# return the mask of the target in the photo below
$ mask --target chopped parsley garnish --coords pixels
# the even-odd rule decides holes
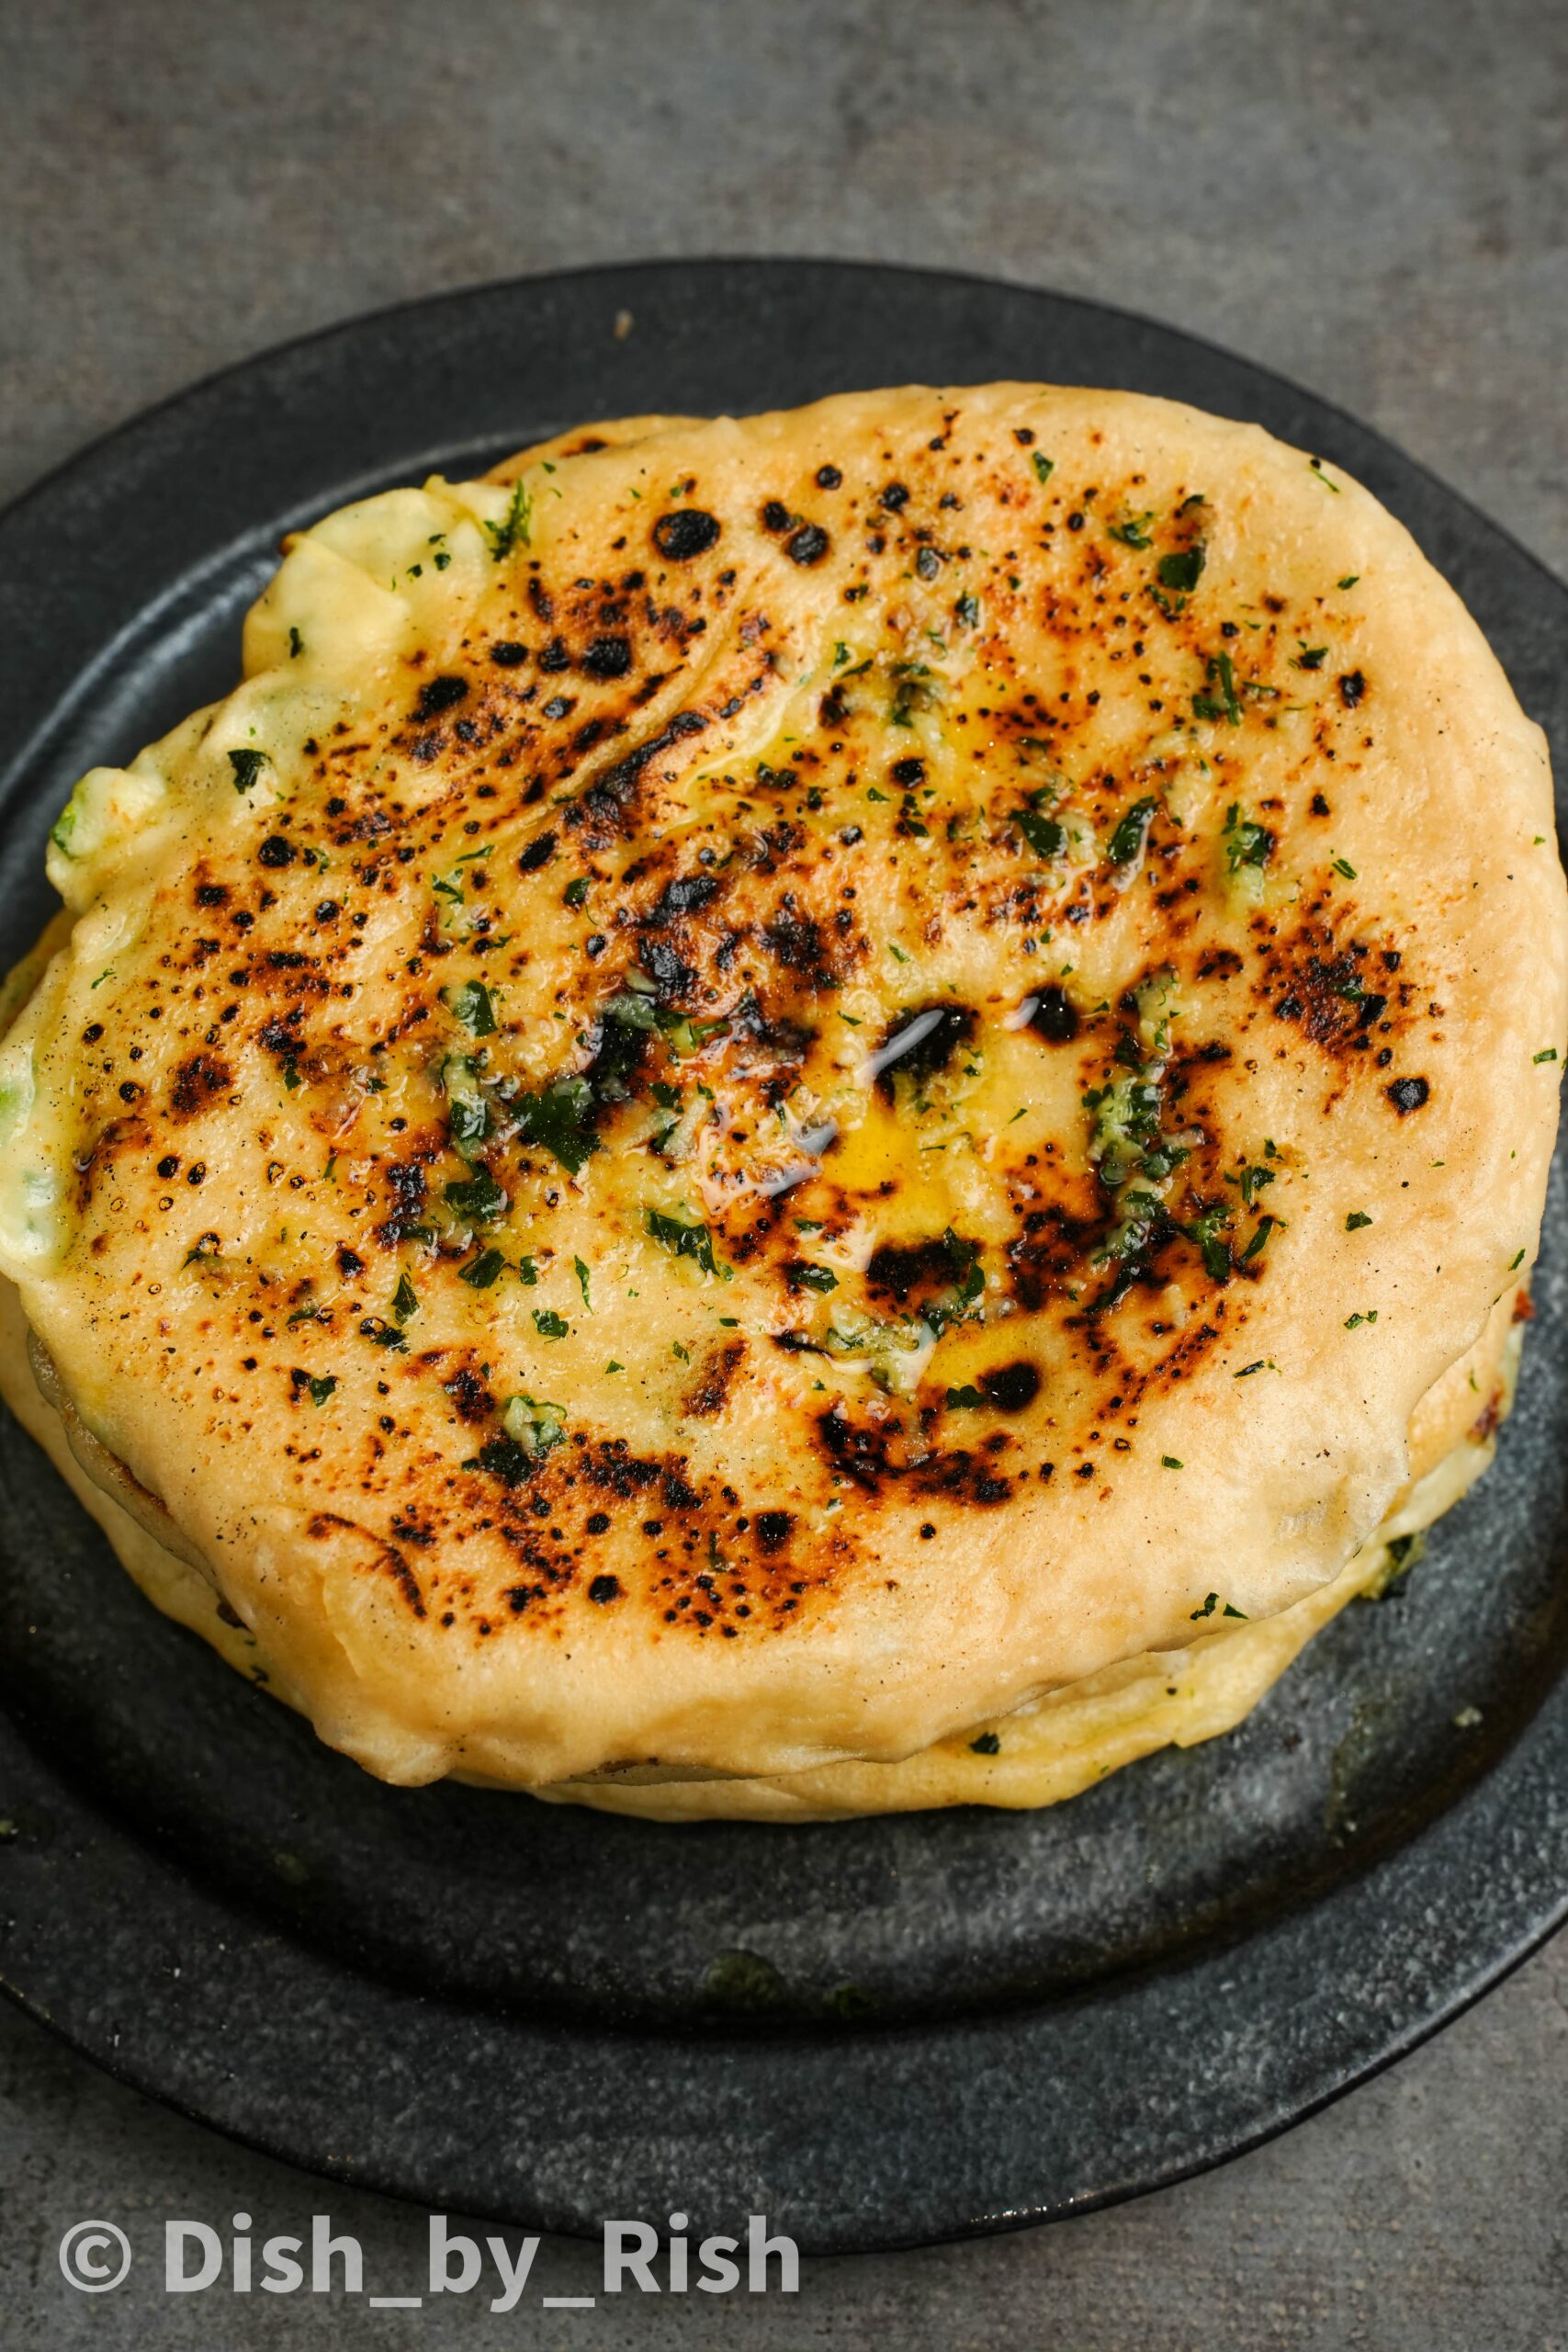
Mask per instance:
[[[1184,1467],[1183,1462],[1179,1458],[1168,1454],[1161,1457],[1162,1467],[1174,1470],[1179,1470]]]
[[[1534,1064],[1551,1063],[1557,1061],[1558,1056],[1556,1048],[1547,1048],[1535,1053],[1532,1057]]]
[[[564,904],[574,909],[581,908],[585,902],[590,886],[589,877],[578,876],[568,884],[562,895]]]
[[[1153,1193],[1138,1186],[1132,1186],[1121,1193],[1119,1220],[1096,1255],[1096,1264],[1139,1260],[1152,1242],[1168,1227],[1164,1204]]]
[[[600,1146],[592,1124],[593,1106],[592,1089],[585,1077],[560,1078],[537,1094],[521,1094],[513,1102],[521,1140],[543,1146],[574,1177],[589,1158]]]
[[[391,1311],[393,1319],[400,1324],[405,1323],[419,1311],[420,1301],[407,1271],[400,1273],[393,1299]]]
[[[493,1248],[488,1248],[477,1258],[459,1271],[459,1279],[467,1284],[477,1289],[491,1287],[503,1271],[506,1262],[501,1251]]]
[[[1358,583],[1360,574],[1349,574],[1342,577],[1337,581],[1337,585],[1340,591],[1347,591]]]
[[[1333,869],[1347,879],[1357,879],[1357,870],[1344,856],[1336,856],[1332,862]]]
[[[497,1025],[490,992],[482,982],[473,979],[443,992],[443,1001],[457,1021],[476,1036],[494,1034]]]
[[[954,606],[954,617],[961,626],[967,628],[978,627],[981,617],[981,607],[978,598],[970,592],[965,592],[957,598]]]
[[[1167,553],[1157,560],[1156,573],[1161,585],[1173,594],[1187,594],[1195,589],[1205,567],[1207,548],[1201,542],[1184,549]]]
[[[1012,820],[1030,847],[1040,857],[1049,859],[1058,854],[1065,844],[1066,834],[1063,825],[1034,808],[1016,809],[1012,814]]]
[[[254,749],[230,750],[227,755],[233,773],[235,790],[243,794],[254,787],[259,779],[262,768],[267,763],[267,755],[265,752]]]
[[[1357,1329],[1364,1325],[1375,1324],[1378,1319],[1378,1311],[1374,1309],[1362,1313],[1354,1313],[1346,1319],[1344,1327],[1348,1330]]]
[[[1049,481],[1055,469],[1055,461],[1046,456],[1037,448],[1032,454],[1032,462],[1038,480],[1043,485]]]
[[[1240,1191],[1244,1206],[1249,1209],[1253,1207],[1259,1192],[1276,1181],[1274,1171],[1269,1169],[1244,1164],[1235,1176],[1227,1176],[1224,1181],[1236,1184]]]
[[[1263,1250],[1279,1220],[1267,1213],[1261,1219],[1242,1253],[1238,1262],[1245,1264],[1248,1262]]]
[[[1352,1211],[1346,1217],[1345,1229],[1348,1232],[1363,1229],[1371,1226],[1373,1221],[1369,1214],[1359,1211]]]
[[[489,1123],[488,1111],[484,1099],[477,1092],[452,1098],[448,1117],[448,1129],[453,1143],[459,1148],[480,1141],[484,1138]]]
[[[376,1316],[362,1319],[358,1327],[359,1334],[378,1346],[394,1351],[405,1350],[408,1343],[404,1333],[394,1324]]]
[[[508,1196],[489,1170],[481,1170],[468,1179],[447,1182],[444,1188],[446,1200],[460,1215],[483,1222],[492,1221],[504,1214],[508,1206]]]
[[[1189,1613],[1191,1621],[1195,1622],[1211,1618],[1220,1605],[1218,1593],[1211,1591],[1201,1607]],[[1228,1602],[1219,1609],[1222,1616],[1245,1621],[1247,1614]]]
[[[581,1257],[574,1257],[573,1265],[580,1288],[585,1311],[592,1312],[590,1295],[590,1269]]]
[[[993,1732],[987,1732],[979,1735],[969,1743],[971,1752],[980,1756],[991,1757],[999,1753],[1001,1744],[998,1735]]]
[[[492,560],[500,562],[513,555],[518,547],[528,547],[531,543],[532,498],[525,484],[520,481],[514,485],[507,512],[500,523],[487,523],[485,528],[491,542]]]
[[[1231,1221],[1231,1212],[1228,1204],[1221,1203],[1204,1210],[1190,1223],[1180,1229],[1200,1250],[1205,1270],[1213,1280],[1223,1283],[1228,1280],[1232,1271],[1232,1260],[1229,1243],[1224,1237],[1224,1229]]]
[[[1314,672],[1321,668],[1329,650],[1327,645],[1309,648],[1302,640],[1298,640],[1301,649],[1297,657],[1293,658],[1292,666],[1302,671]]]
[[[1153,543],[1146,526],[1153,518],[1152,511],[1135,515],[1124,515],[1120,522],[1108,527],[1108,537],[1134,549],[1145,548]]]
[[[1522,1262],[1526,1253],[1522,1247],[1510,1262],[1507,1272],[1516,1271]]]
[[[986,1400],[978,1389],[969,1383],[957,1386],[948,1386],[945,1395],[945,1404],[950,1408],[983,1408]]]
[[[568,1335],[570,1326],[558,1311],[547,1309],[533,1309],[533,1320],[539,1336],[551,1340],[558,1340]]]
[[[1156,806],[1156,798],[1147,797],[1135,801],[1122,816],[1112,832],[1107,849],[1107,857],[1115,865],[1125,865],[1135,860],[1142,853]]]
[[[705,1223],[688,1222],[655,1209],[647,1212],[647,1230],[657,1242],[678,1257],[690,1258],[705,1274],[716,1275],[720,1272],[715,1258],[712,1236]]]
[[[1222,838],[1229,873],[1234,875],[1245,868],[1261,868],[1269,861],[1275,846],[1275,836],[1269,829],[1241,815],[1240,803],[1232,803],[1228,808]]]
[[[1205,680],[1211,687],[1217,680],[1220,691],[1218,696],[1206,689],[1193,695],[1192,707],[1196,716],[1212,719],[1225,718],[1235,727],[1242,723],[1242,710],[1235,686],[1233,663],[1229,654],[1223,652],[1208,658],[1205,666]]]
[[[804,1288],[824,1295],[838,1288],[838,1275],[829,1267],[812,1264],[798,1264],[789,1269],[788,1279],[792,1287]]]
[[[335,1376],[332,1375],[309,1376],[307,1383],[308,1389],[313,1405],[318,1408],[324,1404],[335,1390],[338,1384]]]

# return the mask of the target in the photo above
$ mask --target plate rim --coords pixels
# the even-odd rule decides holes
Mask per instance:
[[[1176,324],[1126,308],[1010,278],[837,256],[716,254],[594,264],[447,288],[337,320],[219,368],[131,415],[51,467],[0,512],[0,594],[15,538],[37,514],[226,388],[331,345],[478,301],[628,281],[647,286],[726,271],[784,277],[806,271],[997,293],[1156,332],[1269,385],[1377,448],[1568,601],[1568,590],[1540,556],[1386,435],[1292,379]],[[1435,2000],[1408,1988],[1401,2022],[1372,2030],[1376,2046],[1347,2063],[1341,2048],[1314,2085],[1285,2091],[1248,2129],[1218,2124],[1186,2150],[1174,2146],[1134,2178],[1113,2179],[1087,2193],[1013,2201],[993,2195],[980,2211],[950,2210],[902,2227],[886,2201],[874,2213],[840,2196],[838,2220],[807,2222],[795,2233],[805,2252],[889,2251],[1034,2224],[1168,2187],[1259,2145],[1406,2055],[1520,1965],[1568,1919],[1568,1815],[1553,1823],[1561,1852],[1556,1872],[1538,1867],[1531,1901],[1518,1887],[1513,1910]],[[1063,2018],[1137,2004],[1154,1988],[1201,1989],[1214,1973],[1286,1940],[1315,1938],[1406,1861],[1428,1867],[1457,1841],[1476,1861],[1475,1815],[1509,1809],[1504,1792],[1542,1778],[1551,1795],[1552,1740],[1568,1761],[1568,1678],[1558,1679],[1491,1769],[1401,1844],[1373,1855],[1336,1884],[1236,1941],[1220,1942],[1054,2002],[974,2019],[835,2031],[813,2046],[845,2056],[950,2044],[956,2054],[986,2043],[1011,2066]],[[17,2006],[111,2075],[209,2128],[325,2177],[428,2204],[431,2180],[409,2178],[384,2150],[367,2165],[302,2144],[286,2130],[217,2111],[212,2095],[172,2085],[155,2062],[106,2044],[101,2021],[14,1980],[7,1944],[0,1941],[0,1988]],[[232,1918],[221,1892],[182,1876],[177,1862],[87,1797],[8,1714],[0,1716],[0,1757],[8,1770],[46,1782],[51,1804],[70,1815],[84,1863],[104,1846],[182,1885],[188,1920],[204,1910]],[[543,2050],[564,2041],[607,2045],[611,2061],[627,2047],[675,2053],[689,2073],[727,2074],[752,2098],[767,2069],[810,2046],[783,2035],[689,2037],[491,2018],[491,2033]],[[506,2222],[528,2220],[581,2235],[597,2233],[597,2213],[557,2192],[515,2189],[492,2204],[466,2192],[454,2210]],[[245,1933],[286,1948],[305,1971],[405,2004],[420,1996],[379,1984],[338,1959],[292,1941],[247,1913]],[[48,692],[41,719],[0,750],[10,774],[110,651],[107,639],[70,666],[68,695]]]

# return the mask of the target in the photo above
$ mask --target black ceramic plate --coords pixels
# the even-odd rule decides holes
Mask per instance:
[[[1,1975],[15,1997],[115,2073],[210,2123],[307,2165],[441,2206],[570,2231],[682,2209],[705,2227],[761,2211],[813,2250],[883,2247],[1057,2215],[1164,2183],[1262,2139],[1412,2045],[1523,1956],[1568,1910],[1568,1615],[1563,1554],[1568,1415],[1561,1339],[1568,1233],[1554,1193],[1520,1399],[1496,1468],[1441,1528],[1402,1598],[1346,1611],[1235,1736],[1143,1762],[1067,1805],[1030,1817],[967,1811],[812,1827],[657,1827],[452,1786],[394,1792],[369,1780],[142,1602],[94,1528],[13,1424],[0,1430]],[[1168,393],[1265,426],[1360,476],[1404,519],[1472,607],[1568,770],[1567,593],[1517,547],[1386,444],[1300,390],[1172,331],[1080,302],[973,280],[834,265],[742,262],[615,269],[465,292],[345,326],[208,382],[86,454],[0,520],[0,947],[19,953],[45,916],[44,832],[81,769],[129,754],[236,676],[239,621],[286,530],[351,497],[439,467],[459,476],[558,426],[635,411],[743,412],[884,382],[1052,379]]]

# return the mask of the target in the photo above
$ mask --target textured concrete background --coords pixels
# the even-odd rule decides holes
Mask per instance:
[[[1562,404],[1568,374],[1568,13],[1536,0],[3,0],[0,34],[0,498],[16,492],[85,440],[208,369],[358,310],[470,280],[603,259],[714,251],[832,254],[976,267],[1152,311],[1295,376],[1385,429],[1558,567],[1568,571]],[[318,2208],[361,2237],[372,2290],[418,2287],[423,2218],[383,2200],[322,2189],[118,2090],[14,2015],[0,2016],[0,2339],[6,2346],[237,2347],[708,2345],[721,2329],[760,2347],[1037,2345],[1066,2352],[1527,2352],[1568,2346],[1568,1940],[1562,1940],[1394,2074],[1227,2170],[1136,2205],[1009,2240],[809,2267],[797,2302],[674,2301],[492,2318],[477,2297],[412,2313],[220,2292],[166,2302],[144,2275],[113,2298],[73,2298],[54,2268],[59,2233],[82,2215],[114,2217],[150,2255],[167,2213],[289,2232]],[[592,2291],[590,2251],[557,2242],[538,2256],[544,2291]]]

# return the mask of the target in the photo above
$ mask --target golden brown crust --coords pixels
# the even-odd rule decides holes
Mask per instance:
[[[6,1046],[0,1252],[88,1428],[172,1513],[245,1623],[298,1679],[322,1734],[393,1779],[459,1770],[536,1783],[618,1764],[763,1775],[849,1755],[889,1758],[1190,1633],[1217,1557],[1249,1619],[1282,1610],[1336,1577],[1406,1478],[1410,1418],[1534,1253],[1563,1037],[1563,908],[1543,752],[1467,615],[1375,501],[1255,431],[1132,396],[1007,388],[852,397],[794,414],[693,427],[644,419],[621,447],[529,457],[514,484],[391,493],[305,534],[246,626],[247,684],[133,765],[85,781],[52,865],[79,920]]]
[[[838,1764],[768,1780],[656,1782],[646,1770],[536,1791],[554,1800],[670,1823],[739,1816],[781,1823],[965,1804],[1029,1808],[1062,1801],[1164,1745],[1193,1746],[1238,1724],[1319,1629],[1348,1601],[1405,1565],[1390,1551],[1452,1506],[1488,1464],[1511,1401],[1528,1295],[1522,1291],[1499,1305],[1474,1349],[1448,1373],[1416,1413],[1423,1435],[1411,1441],[1414,1475],[1380,1531],[1335,1581],[1278,1616],[1245,1626],[1228,1622],[1174,1654],[1132,1659],[896,1764]],[[22,1374],[28,1341],[16,1288],[0,1277],[0,1392],[107,1533],[119,1558],[150,1600],[207,1639],[229,1663],[296,1708],[301,1698],[207,1579],[166,1546],[178,1532],[146,1509],[139,1490],[133,1516],[118,1500],[125,1476],[98,1448],[88,1470],[68,1440],[68,1426]]]

